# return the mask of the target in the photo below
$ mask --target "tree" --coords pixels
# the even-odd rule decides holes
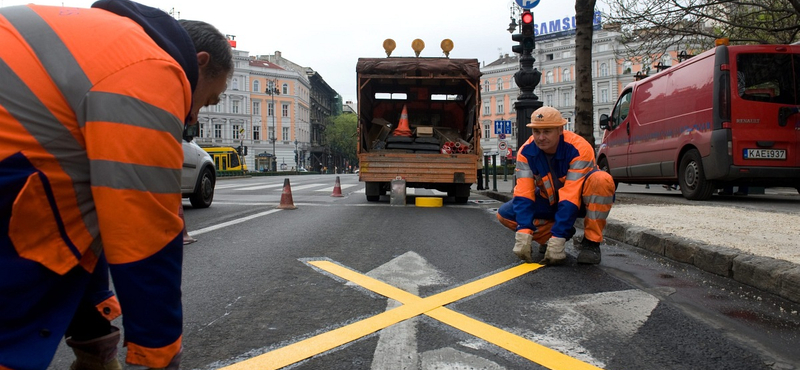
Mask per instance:
[[[575,0],[576,20],[576,85],[575,132],[589,142],[595,148],[593,110],[592,58],[592,42],[596,0]]]
[[[357,138],[356,134],[357,122],[357,115],[350,113],[345,113],[331,118],[331,124],[328,124],[324,132],[325,139],[332,153],[336,153],[336,155],[344,159],[349,163],[357,163]]]
[[[715,38],[728,38],[732,44],[765,44],[769,43],[786,44],[797,41],[800,34],[800,0],[607,0],[611,14],[605,18],[609,23],[618,25],[622,34],[622,42],[628,49],[628,56],[655,56],[654,61],[670,48],[696,49],[705,50],[713,47]]]

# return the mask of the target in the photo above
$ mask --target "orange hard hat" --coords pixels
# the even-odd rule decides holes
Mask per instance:
[[[534,111],[531,116],[531,122],[525,126],[535,128],[555,128],[564,126],[567,122],[567,120],[563,118],[561,114],[556,108],[545,106]]]

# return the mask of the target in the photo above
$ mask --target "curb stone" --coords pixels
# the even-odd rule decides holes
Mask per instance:
[[[774,258],[755,255],[724,246],[712,245],[697,241],[615,220],[608,220],[604,232],[604,237],[641,248],[675,261],[693,265],[702,270],[722,276],[800,304],[800,265]],[[481,191],[477,193],[502,202],[506,202],[513,198],[510,194],[492,191]],[[583,219],[577,219],[574,226],[583,229]]]

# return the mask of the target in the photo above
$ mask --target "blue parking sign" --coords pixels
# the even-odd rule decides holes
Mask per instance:
[[[494,131],[495,134],[511,134],[512,132],[512,121],[508,120],[495,120],[494,123],[495,130]]]
[[[503,133],[507,134],[511,134],[512,132],[512,121],[508,120],[507,120],[505,121],[504,122],[504,129]]]

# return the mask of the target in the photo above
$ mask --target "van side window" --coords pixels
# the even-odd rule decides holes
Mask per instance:
[[[630,103],[632,91],[627,91],[620,97],[615,106],[611,122],[611,127],[616,127],[620,125],[627,117],[629,113]]]

